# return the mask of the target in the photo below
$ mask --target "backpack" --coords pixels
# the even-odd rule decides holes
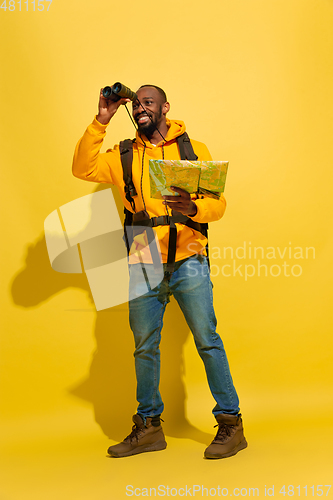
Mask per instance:
[[[153,262],[158,262],[158,253],[156,245],[155,238],[152,228],[161,225],[170,225],[169,239],[168,255],[165,275],[169,280],[174,270],[176,253],[177,231],[176,223],[182,223],[193,229],[200,232],[207,238],[208,228],[208,223],[196,223],[190,218],[184,215],[179,212],[173,211],[171,216],[166,215],[150,218],[146,212],[142,211],[142,218],[139,212],[135,213],[135,203],[133,198],[137,193],[132,178],[133,146],[135,140],[127,139],[119,143],[120,154],[123,171],[123,178],[125,186],[125,197],[130,204],[136,216],[133,221],[133,213],[125,208],[124,209],[125,218],[124,223],[124,239],[126,244],[128,255],[134,238],[135,226],[144,226],[147,232],[148,242],[152,254]],[[184,160],[194,161],[198,159],[197,155],[195,154],[190,140],[187,133],[185,132],[177,138],[178,147],[181,159]],[[208,245],[207,241],[206,249],[208,264],[209,266]]]

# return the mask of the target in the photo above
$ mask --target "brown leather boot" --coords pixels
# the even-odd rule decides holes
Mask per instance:
[[[132,431],[121,443],[108,447],[108,454],[112,457],[122,457],[129,456],[145,452],[161,450],[165,449],[167,445],[161,425],[156,426],[152,424],[152,418],[148,417],[146,419],[146,426],[141,417],[137,414],[132,418],[135,425],[132,427]]]
[[[213,441],[206,449],[204,453],[205,458],[216,459],[229,457],[234,455],[239,451],[247,447],[247,442],[244,436],[241,415],[218,414],[216,418],[219,427],[216,435]]]

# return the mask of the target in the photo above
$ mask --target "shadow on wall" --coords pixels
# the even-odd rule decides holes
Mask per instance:
[[[134,342],[128,319],[128,305],[125,304],[96,312],[95,332],[96,346],[88,376],[73,387],[67,389],[69,393],[93,404],[96,422],[110,439],[120,441],[129,433],[131,416],[136,410],[135,392],[136,384],[133,353],[134,349]],[[163,416],[165,433],[170,436],[191,439],[207,445],[213,437],[191,425],[187,418],[185,405],[186,395],[182,377],[184,361],[183,350],[189,331],[187,324],[175,300],[171,300],[165,313],[161,347],[161,392],[165,406]],[[29,246],[24,268],[14,277],[11,290],[14,303],[18,306],[26,308],[39,306],[43,303],[67,288],[78,288],[87,292],[92,299],[85,274],[64,274],[55,272],[50,265],[44,234],[35,243]],[[113,190],[118,210],[121,205],[119,194]],[[99,186],[97,190],[109,188],[109,185]]]

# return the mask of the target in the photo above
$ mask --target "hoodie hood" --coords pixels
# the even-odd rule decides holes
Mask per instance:
[[[162,144],[166,144],[174,140],[179,136],[183,134],[186,130],[184,122],[180,120],[169,120],[167,117],[166,122],[168,127],[168,131],[166,137],[166,141],[160,140],[162,141],[155,146],[161,146]],[[146,137],[144,134],[140,135],[137,131],[136,136],[136,141],[139,146],[145,144],[147,148],[155,148]]]

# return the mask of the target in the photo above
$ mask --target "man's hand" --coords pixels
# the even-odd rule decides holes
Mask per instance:
[[[193,217],[197,214],[197,207],[195,203],[191,199],[190,194],[186,191],[178,187],[172,186],[171,189],[179,194],[179,196],[163,196],[164,202],[162,203],[168,206],[168,207],[181,213],[188,216]]]
[[[99,105],[99,111],[97,117],[96,117],[99,122],[105,125],[109,123],[110,120],[117,111],[120,105],[124,104],[131,101],[127,98],[122,98],[116,102],[104,98],[103,93],[102,94],[103,89],[100,90]]]

